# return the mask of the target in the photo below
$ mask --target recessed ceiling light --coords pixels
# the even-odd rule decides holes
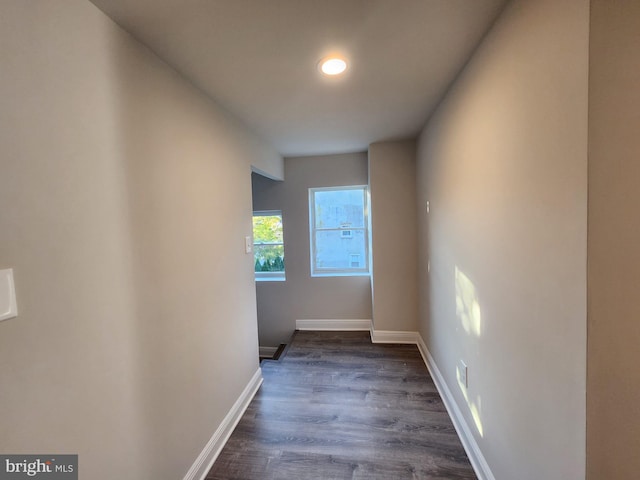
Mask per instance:
[[[334,75],[338,75],[342,73],[346,70],[347,66],[346,61],[340,58],[336,57],[332,57],[324,59],[320,62],[320,69],[324,74],[333,76]]]

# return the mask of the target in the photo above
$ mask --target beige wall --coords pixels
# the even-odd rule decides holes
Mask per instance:
[[[253,204],[255,210],[283,210],[286,275],[286,282],[256,282],[260,346],[271,347],[287,342],[294,330],[296,319],[371,319],[371,301],[370,280],[368,276],[334,277],[310,277],[310,268],[308,189],[314,187],[364,185],[368,184],[366,152],[316,157],[285,158],[285,182],[276,182],[254,174],[253,185]]]
[[[415,140],[402,142],[380,142],[369,145],[369,181],[371,196],[373,275],[372,295],[373,299],[373,322],[376,330],[391,331],[417,331],[418,280],[415,169],[416,147]]]
[[[637,300],[640,284],[640,217],[637,210],[640,205],[640,56],[640,3],[634,0],[609,1],[593,0],[591,4],[589,115],[589,163],[588,338],[587,427],[587,477],[591,480],[636,478],[640,469],[640,418],[637,413],[640,399],[640,328]]]
[[[585,457],[587,170],[587,96],[589,5],[585,0],[515,0],[509,5],[426,126],[419,141],[418,177],[421,262],[421,294],[431,302],[422,301],[420,330],[496,479],[564,480],[585,478]],[[455,365],[462,359],[468,364],[468,390],[459,385]],[[431,209],[428,216],[422,206],[429,199]]]
[[[182,478],[257,369],[257,320],[251,256],[244,253],[243,238],[251,232],[250,162],[278,177],[279,157],[248,134],[172,70],[120,30],[88,1],[68,0],[63,2],[4,0],[0,7],[0,268],[14,268],[20,317],[0,323],[0,451],[6,453],[78,453],[82,479]]]

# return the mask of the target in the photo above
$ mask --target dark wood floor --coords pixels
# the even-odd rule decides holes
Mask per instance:
[[[368,332],[297,332],[288,350],[280,360],[262,362],[264,383],[250,405],[206,478],[210,479],[267,480],[287,480],[378,479],[383,480],[424,479],[476,479],[475,475],[433,382],[416,347],[412,345],[372,344]]]

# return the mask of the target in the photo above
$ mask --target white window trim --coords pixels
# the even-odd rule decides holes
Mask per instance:
[[[254,272],[256,281],[286,281],[286,272]]]
[[[309,232],[310,254],[310,271],[311,277],[327,277],[338,276],[342,277],[351,276],[370,276],[370,267],[371,263],[370,256],[371,245],[370,230],[370,214],[369,210],[370,200],[370,194],[368,185],[345,185],[347,186],[325,187],[309,188]],[[348,231],[354,231],[363,230],[365,238],[364,267],[359,269],[353,268],[342,269],[328,268],[317,268],[314,264],[316,250],[315,239],[315,231]],[[323,228],[315,229],[315,193],[329,191],[354,190],[359,189],[363,190],[364,198],[364,227],[352,227],[354,226],[343,227]],[[345,239],[353,238],[350,236],[345,237]]]

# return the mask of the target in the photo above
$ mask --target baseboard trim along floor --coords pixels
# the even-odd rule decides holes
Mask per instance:
[[[476,441],[471,429],[455,400],[452,393],[444,379],[419,332],[393,331],[375,330],[372,320],[296,320],[296,329],[301,330],[333,330],[337,331],[370,330],[372,343],[384,343],[415,344],[418,348],[449,414],[479,480],[496,480]]]
[[[372,323],[370,319],[298,319],[296,322],[296,329],[299,330],[322,331],[370,331]]]
[[[476,441],[471,429],[444,378],[436,364],[419,332],[387,331],[375,330],[370,319],[302,319],[296,321],[296,330],[335,331],[370,331],[372,343],[384,343],[415,344],[419,351],[441,397],[476,474],[479,480],[496,480]],[[240,419],[262,383],[262,376],[259,368],[243,392],[201,453],[183,480],[203,480],[217,458]]]
[[[260,346],[259,349],[259,357],[271,357],[275,354],[278,349],[278,347],[274,347]]]
[[[418,332],[390,331],[375,330],[371,327],[371,338],[373,343],[409,344],[418,344],[420,336]]]
[[[258,368],[249,382],[224,419],[182,480],[203,480],[206,476],[218,456],[227,442],[229,438],[251,401],[254,397],[263,381],[261,368]]]
[[[454,399],[453,395],[421,336],[418,333],[418,339],[417,346],[428,369],[461,441],[469,459],[479,480],[496,480],[474,437],[470,427]]]

